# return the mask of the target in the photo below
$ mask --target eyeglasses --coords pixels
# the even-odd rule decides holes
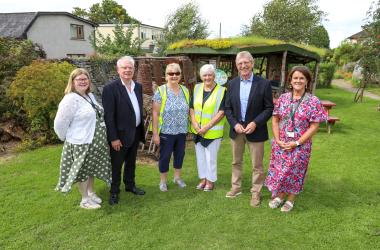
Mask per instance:
[[[177,76],[181,75],[181,73],[179,72],[168,72],[167,75],[172,76],[176,75]]]
[[[80,82],[84,82],[90,80],[87,78],[77,78],[73,80],[76,80],[74,81]]]

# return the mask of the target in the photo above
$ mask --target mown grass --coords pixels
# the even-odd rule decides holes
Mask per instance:
[[[338,104],[331,112],[342,120],[333,127],[333,133],[328,135],[323,124],[314,139],[313,153],[304,191],[296,201],[294,210],[289,214],[283,214],[278,210],[271,210],[266,206],[271,194],[264,188],[262,206],[256,209],[249,207],[249,189],[250,183],[249,158],[245,157],[244,194],[235,199],[228,199],[224,197],[230,186],[231,160],[231,151],[228,138],[223,141],[219,157],[218,180],[215,191],[207,193],[195,190],[197,179],[193,146],[189,143],[186,153],[183,176],[189,187],[182,190],[170,183],[168,193],[161,193],[158,189],[158,172],[155,166],[139,165],[137,172],[137,183],[148,192],[144,197],[137,197],[129,193],[121,193],[121,203],[111,208],[107,203],[98,211],[86,211],[79,208],[80,195],[75,188],[68,196],[53,191],[57,180],[61,146],[47,147],[21,154],[9,160],[0,160],[0,249],[79,249],[83,248],[104,249],[322,249],[378,249],[380,245],[380,194],[379,185],[380,139],[379,135],[380,113],[376,109],[378,103],[369,99],[357,104],[352,103],[353,95],[333,88],[317,90],[319,98],[333,101]],[[96,184],[97,193],[104,199],[108,199],[108,188],[98,180]],[[266,143],[265,169],[268,165],[269,153],[269,143]]]

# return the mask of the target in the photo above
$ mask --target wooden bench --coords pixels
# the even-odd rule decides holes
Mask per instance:
[[[335,123],[336,122],[341,120],[337,117],[333,116],[328,116],[327,123],[326,122],[327,126],[327,130],[330,135],[331,131],[331,128]]]

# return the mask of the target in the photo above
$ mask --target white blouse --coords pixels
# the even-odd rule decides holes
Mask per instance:
[[[66,94],[59,104],[57,113],[54,122],[54,130],[60,140],[68,142],[74,144],[89,144],[92,142],[95,130],[96,122],[96,115],[95,111],[90,103],[89,104],[90,100],[86,101],[83,97],[75,93]],[[88,97],[89,96],[94,104],[101,108],[98,103],[97,103],[93,94],[89,93]]]

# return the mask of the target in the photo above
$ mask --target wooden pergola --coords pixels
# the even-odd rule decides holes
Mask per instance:
[[[194,75],[197,75],[199,80],[199,68],[206,63],[214,64],[218,68],[223,69],[227,74],[230,79],[238,75],[238,72],[235,63],[236,54],[241,51],[249,51],[255,59],[260,57],[260,60],[256,60],[256,63],[260,63],[254,68],[258,69],[258,74],[271,81],[273,89],[278,93],[282,92],[287,88],[285,87],[289,66],[296,65],[304,65],[311,62],[315,62],[313,70],[314,79],[313,83],[309,87],[313,94],[317,83],[318,68],[320,60],[320,56],[316,53],[292,44],[283,43],[285,44],[269,45],[264,45],[256,44],[240,46],[233,46],[229,48],[219,49],[215,49],[208,47],[185,47],[176,49],[168,50],[167,53],[168,56],[188,56],[193,63]]]

